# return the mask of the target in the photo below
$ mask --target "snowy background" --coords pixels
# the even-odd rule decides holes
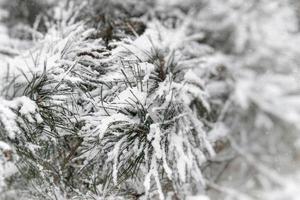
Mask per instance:
[[[152,199],[165,200],[300,200],[300,4],[298,0],[115,0],[0,0],[0,200],[29,200],[33,199],[62,200],[125,200],[141,200]]]

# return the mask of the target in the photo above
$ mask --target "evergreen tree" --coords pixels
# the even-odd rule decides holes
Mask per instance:
[[[299,195],[299,128],[300,114],[299,49],[297,45],[300,41],[298,6],[294,0],[252,0],[247,2],[239,0],[189,0],[185,1],[147,0],[96,0],[74,1],[1,0],[0,5],[0,21],[0,158],[0,199],[99,199],[185,199],[189,200],[226,199],[246,200],[251,199],[297,199]]]

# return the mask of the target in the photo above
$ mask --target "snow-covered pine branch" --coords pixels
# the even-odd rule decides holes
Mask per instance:
[[[12,1],[1,0],[0,29],[0,199],[89,199],[257,199],[296,199],[299,195],[299,127],[300,115],[299,48],[299,18],[294,0],[272,1],[211,0],[167,1],[111,0],[59,1],[16,0]]]

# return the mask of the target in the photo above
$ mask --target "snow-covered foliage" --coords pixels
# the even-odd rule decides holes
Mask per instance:
[[[268,200],[298,199],[300,195],[300,138],[298,134],[300,127],[300,77],[299,70],[300,18],[298,14],[300,6],[296,0],[190,0],[186,1],[170,0],[84,0],[43,1],[33,0],[0,0],[0,199],[98,199],[163,199],[212,200],[216,199],[241,200],[255,199]]]

